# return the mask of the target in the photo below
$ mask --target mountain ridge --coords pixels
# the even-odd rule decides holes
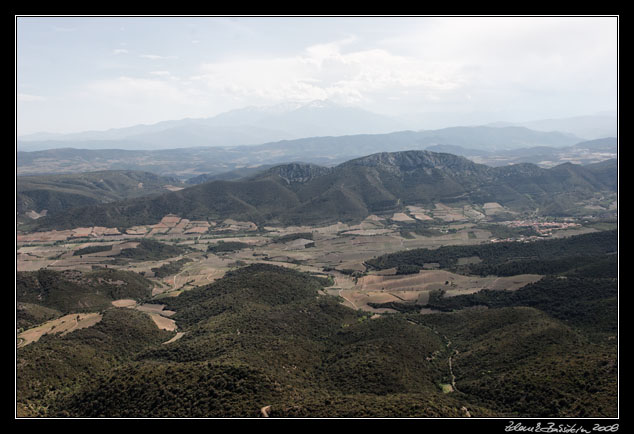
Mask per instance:
[[[607,136],[616,136],[618,132],[618,120],[617,116],[605,114],[594,114],[596,115],[574,116],[575,117],[542,119],[520,122],[494,122],[486,125],[499,127],[510,126],[523,126],[534,130],[543,131],[558,131],[570,133],[588,140],[596,139]]]
[[[407,204],[444,202],[451,203],[477,203],[496,202],[517,210],[533,210],[556,204],[560,196],[573,197],[580,200],[600,191],[613,189],[617,161],[601,166],[601,176],[592,169],[570,164],[544,169],[530,163],[494,168],[473,162],[463,157],[427,151],[407,151],[403,152],[374,154],[330,168],[295,163],[273,167],[263,174],[236,181],[213,181],[154,197],[115,202],[110,204],[77,208],[37,220],[41,228],[67,228],[74,224],[125,227],[158,222],[164,215],[174,214],[191,219],[218,219],[235,218],[262,223],[299,224],[330,223],[338,221],[359,221],[373,213],[398,212]]]
[[[86,142],[103,141],[114,143],[122,140],[127,149],[162,149],[207,146],[247,146],[282,140],[290,140],[304,137],[355,134],[363,132],[376,133],[384,133],[406,129],[405,125],[387,116],[371,112],[360,108],[344,106],[328,101],[314,101],[307,103],[268,107],[248,107],[224,112],[208,118],[186,118],[178,120],[168,120],[150,124],[141,124],[126,127],[87,131],[66,134],[50,133],[35,133],[18,137],[18,147],[24,150],[39,150],[58,142],[68,145],[80,141]]]
[[[559,133],[538,133],[522,128],[457,127],[442,130],[428,131],[405,131],[382,134],[363,134],[340,136],[311,137],[293,140],[285,140],[250,146],[201,147],[145,150],[117,150],[114,142],[102,141],[73,143],[71,149],[68,142],[55,142],[62,148],[28,152],[17,150],[17,170],[19,175],[53,173],[67,173],[108,169],[144,170],[167,176],[176,176],[183,180],[204,174],[212,176],[225,172],[252,167],[274,165],[295,161],[331,166],[374,153],[428,149],[445,152],[445,146],[451,153],[485,159],[487,164],[497,161],[497,155],[504,156],[503,161],[516,162],[517,158],[522,159],[520,148],[518,148],[519,157],[506,149],[512,146],[549,146],[557,154],[567,158],[584,155],[587,161],[594,161],[606,158],[598,151],[570,150],[570,147],[584,142]],[[84,149],[92,147],[109,147],[109,149]],[[616,146],[607,146],[610,154]]]
[[[180,181],[175,178],[160,176],[149,172],[124,170],[99,171],[76,174],[62,174],[42,176],[16,176],[16,209],[19,214],[23,214],[32,211],[39,213],[45,210],[53,213],[63,211],[69,207],[110,202],[127,198],[155,195],[168,191],[170,187],[180,185]]]
[[[494,127],[490,126],[457,126],[431,130],[413,130],[400,125],[381,126],[381,122],[372,115],[340,113],[329,117],[323,128],[309,128],[295,133],[279,134],[279,129],[286,125],[291,125],[303,122],[284,119],[276,120],[268,119],[260,125],[209,125],[210,122],[192,120],[168,121],[146,127],[148,131],[144,133],[139,126],[103,132],[76,133],[66,136],[55,135],[46,140],[28,140],[18,137],[17,144],[18,151],[29,152],[81,146],[86,149],[158,150],[209,147],[238,147],[249,148],[253,146],[276,149],[292,140],[299,144],[317,146],[333,141],[332,137],[342,137],[337,141],[342,142],[358,139],[367,142],[375,136],[387,136],[374,138],[379,140],[398,143],[407,142],[406,148],[396,149],[379,149],[375,147],[372,152],[405,150],[413,144],[428,145],[447,144],[485,149],[511,149],[519,147],[544,145],[557,147],[571,146],[584,140],[571,134],[554,131],[549,132],[537,131],[521,126]],[[355,117],[359,118],[354,122],[360,127],[335,127]],[[312,120],[318,116],[308,113],[305,117]],[[163,128],[159,124],[170,125]],[[226,132],[232,137],[224,137]]]

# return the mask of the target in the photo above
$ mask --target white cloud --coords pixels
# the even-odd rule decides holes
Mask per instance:
[[[51,45],[64,36],[75,36],[76,45],[51,46],[50,55],[42,57],[40,48],[32,53],[19,44],[21,58],[29,60],[28,65],[50,58],[61,59],[47,67],[23,67],[18,76],[22,92],[17,95],[23,118],[31,111],[48,120],[61,116],[60,102],[66,102],[65,118],[77,121],[82,118],[107,125],[106,118],[121,125],[184,117],[200,117],[250,105],[270,105],[288,101],[306,102],[317,99],[329,99],[346,104],[363,105],[365,109],[392,114],[421,112],[451,114],[468,113],[518,113],[527,118],[554,117],[616,109],[617,87],[617,36],[615,19],[595,17],[411,17],[406,19],[386,17],[369,19],[323,19],[323,27],[319,19],[272,21],[269,27],[265,18],[234,19],[212,18],[196,31],[189,29],[178,38],[169,36],[169,44],[144,32],[122,35],[115,31],[102,35],[106,56],[94,46],[95,39],[83,37],[85,28],[77,27],[77,32],[50,38]],[[37,74],[42,82],[28,89],[24,84]],[[46,97],[38,96],[34,89],[46,89]],[[75,30],[68,26],[57,28],[59,32]],[[48,104],[40,101],[56,102],[52,112]],[[99,79],[89,74],[99,72]],[[70,114],[79,107],[80,113]]]
[[[423,62],[413,57],[393,54],[384,49],[369,49],[346,52],[342,49],[356,38],[347,38],[343,40],[309,46],[302,52],[294,56],[253,59],[240,59],[204,64],[201,69],[202,73],[194,78],[204,83],[211,92],[224,92],[240,99],[252,98],[272,102],[289,100],[306,101],[317,99],[331,99],[344,103],[356,103],[370,100],[392,93],[408,89],[428,94],[441,93],[459,88],[463,83],[461,66],[452,62]]]
[[[570,115],[596,111],[593,107],[616,105],[617,37],[615,17],[453,17],[425,19],[408,31],[395,34],[378,42],[379,47],[417,59],[422,63],[432,62],[442,66],[456,61],[462,84],[461,91],[470,95],[469,104],[445,104],[442,110],[451,111],[471,110],[476,111],[495,109],[501,111],[530,110],[535,117]],[[444,103],[451,103],[453,94],[449,92],[443,96]]]

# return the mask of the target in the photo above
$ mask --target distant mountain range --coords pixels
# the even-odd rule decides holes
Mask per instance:
[[[91,131],[68,134],[58,134],[38,133],[18,137],[18,149],[22,151],[31,151],[69,147],[88,149],[108,149],[147,150],[198,147],[256,145],[268,142],[318,136],[336,136],[365,133],[370,134],[384,133],[407,129],[405,124],[395,119],[358,108],[342,106],[328,101],[314,101],[307,104],[287,104],[268,107],[250,107],[226,112],[210,118],[171,120],[149,125],[140,125],[103,131]]]
[[[501,166],[520,163],[533,163],[545,167],[552,167],[567,162],[585,165],[616,158],[618,153],[618,141],[614,136],[582,142],[571,146],[558,148],[545,146],[496,151],[490,151],[478,149],[471,149],[453,145],[433,145],[425,149],[437,152],[446,152],[466,157],[476,162],[493,166]]]
[[[580,200],[590,197],[600,191],[616,191],[617,164],[615,159],[595,165],[581,166],[568,163],[547,170],[529,163],[500,167],[481,165],[456,155],[426,151],[379,153],[348,161],[335,167],[296,163],[277,166],[247,179],[235,181],[213,181],[158,196],[76,208],[60,213],[50,214],[37,221],[40,229],[59,229],[80,226],[100,226],[124,228],[136,225],[157,223],[166,214],[175,214],[185,218],[222,220],[228,218],[273,224],[312,224],[342,221],[359,221],[371,214],[396,212],[409,204],[497,202],[511,209],[529,211],[539,210],[550,215],[563,215]]]
[[[616,116],[606,115],[595,115],[593,116],[580,116],[558,119],[546,119],[523,122],[497,122],[486,125],[489,126],[501,127],[516,126],[520,126],[539,131],[557,131],[570,134],[590,140],[606,137],[616,137],[618,132],[618,121]]]
[[[458,129],[449,128],[421,131],[426,119],[414,121],[378,114],[360,108],[344,106],[326,100],[307,103],[288,103],[265,107],[248,107],[230,111],[208,118],[190,118],[164,121],[149,125],[138,125],[101,131],[89,131],[67,134],[36,133],[17,137],[18,151],[34,151],[63,148],[143,150],[155,150],[200,147],[233,147],[247,145],[260,145],[266,143],[315,137],[383,134],[401,131],[409,131],[424,134],[430,140],[437,135],[437,143],[427,143],[491,148],[483,129],[474,141],[463,142]],[[485,126],[498,128],[521,127],[542,133],[556,132],[562,136],[568,136],[573,143],[564,143],[570,145],[584,140],[617,136],[617,120],[616,116],[602,115],[542,120],[518,123],[496,122]],[[507,149],[530,146],[564,146],[533,132],[530,137],[515,136],[502,145]],[[385,151],[394,151],[398,149],[381,149]]]
[[[235,170],[298,161],[330,166],[355,158],[379,152],[393,152],[409,150],[422,150],[429,147],[444,146],[478,151],[474,155],[535,147],[563,148],[576,145],[583,140],[573,136],[556,132],[540,132],[521,127],[507,127],[501,128],[480,126],[476,127],[455,127],[425,131],[404,131],[385,134],[367,134],[302,138],[303,139],[277,141],[254,146],[208,147],[148,150],[129,150],[113,148],[103,149],[88,149],[93,147],[102,148],[107,145],[114,145],[118,142],[100,141],[95,143],[73,142],[77,147],[86,146],[86,149],[66,148],[17,153],[17,175],[57,173],[71,173],[100,170],[137,170],[148,171],[167,176],[177,176],[183,180],[204,174],[214,175]],[[59,142],[59,146],[71,143]]]

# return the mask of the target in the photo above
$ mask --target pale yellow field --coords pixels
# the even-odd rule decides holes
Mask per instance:
[[[112,301],[112,305],[116,307],[126,307],[131,308],[136,307],[136,301],[131,299],[118,299],[120,300],[116,300]]]
[[[177,326],[174,320],[168,318],[176,313],[175,311],[165,310],[165,305],[161,304],[151,304],[147,303],[139,305],[134,300],[128,299],[120,299],[112,302],[113,306],[121,308],[131,308],[145,313],[153,320],[157,327],[163,329],[171,331],[176,330]]]
[[[137,310],[148,313],[156,313],[167,317],[171,316],[176,312],[168,310],[164,310],[165,305],[159,304],[146,304],[148,303],[137,306],[136,307]]]
[[[177,328],[175,321],[171,319],[165,317],[157,313],[147,313],[157,326],[158,328],[170,331],[176,330]]]
[[[366,271],[364,262],[370,258],[393,252],[417,248],[434,249],[443,246],[480,244],[491,239],[491,232],[477,227],[477,222],[494,213],[506,210],[497,203],[453,206],[437,203],[433,205],[409,205],[406,212],[378,216],[374,214],[354,225],[339,222],[325,226],[296,226],[288,227],[266,226],[259,228],[269,232],[257,234],[252,232],[255,226],[252,222],[227,219],[223,221],[194,221],[167,214],[159,224],[135,227],[120,235],[108,228],[98,227],[18,236],[18,243],[27,242],[36,244],[19,246],[17,252],[17,266],[19,271],[44,269],[90,271],[96,265],[142,273],[155,284],[151,295],[158,297],[174,296],[198,286],[207,285],[224,276],[226,272],[239,266],[262,262],[320,274],[327,267],[336,284],[325,293],[341,296],[347,306],[376,312],[367,303],[412,302],[425,305],[431,290],[444,289],[447,296],[472,293],[485,288],[505,290],[514,290],[537,280],[541,276],[527,275],[502,278],[490,277],[464,276],[440,270],[424,270],[415,275],[394,276],[395,269],[373,273],[357,280],[336,270]],[[138,245],[138,236],[151,237],[162,242],[190,247],[194,250],[160,261],[114,263],[108,256]],[[163,308],[146,304],[139,306],[134,300],[116,300],[112,306],[136,308],[149,314],[159,327],[169,329],[177,327]],[[437,235],[427,236],[412,233],[405,239],[394,221],[410,223],[415,220],[438,220],[444,221],[435,228]],[[216,254],[207,251],[208,246],[222,241],[237,241],[249,244],[249,248],[236,251]],[[163,278],[156,277],[151,269],[184,258],[189,259],[177,273]],[[111,244],[113,250],[74,257],[73,252],[85,246]],[[309,232],[313,237],[296,239],[286,243],[274,242],[278,236]],[[67,243],[51,244],[55,240],[67,240]],[[72,237],[90,236],[85,240]],[[219,231],[231,231],[229,235]]]
[[[79,314],[69,314],[57,319],[49,321],[36,327],[30,329],[18,334],[18,347],[22,347],[39,340],[44,334],[58,334],[65,335],[79,329],[86,328],[94,325],[101,321],[102,315],[98,313],[81,313]]]
[[[379,311],[367,303],[378,303],[397,302],[416,303],[423,305],[427,303],[431,291],[438,290],[444,290],[447,297],[474,293],[486,288],[498,290],[516,290],[528,284],[539,280],[542,276],[529,274],[507,277],[491,277],[465,276],[441,270],[422,270],[418,274],[406,275],[384,275],[374,274],[360,277],[355,284],[352,278],[340,276],[335,278],[336,291],[331,290],[329,294],[341,296],[349,307],[374,312]]]

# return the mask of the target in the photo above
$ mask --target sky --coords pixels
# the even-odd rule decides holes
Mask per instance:
[[[205,118],[243,107],[327,100],[419,123],[419,129],[502,121],[515,122],[617,111],[618,90],[618,18],[613,16],[555,16],[369,17],[216,17],[49,17],[15,16],[15,40],[16,135],[40,132],[64,133],[115,128],[187,118]]]

